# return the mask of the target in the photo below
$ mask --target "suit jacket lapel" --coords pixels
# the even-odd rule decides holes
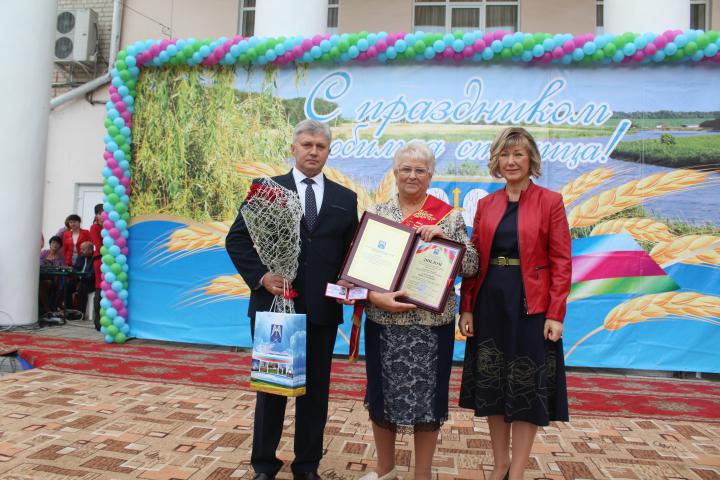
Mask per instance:
[[[330,202],[329,197],[333,196],[335,193],[336,184],[328,179],[324,174],[324,189],[323,198],[322,202],[314,228],[317,228],[317,226],[327,214],[329,207]]]

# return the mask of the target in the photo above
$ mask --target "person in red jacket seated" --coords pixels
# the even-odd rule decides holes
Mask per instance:
[[[562,195],[533,184],[531,177],[540,177],[540,155],[533,137],[525,129],[513,127],[500,132],[491,146],[489,168],[492,176],[505,178],[506,187],[478,200],[471,240],[479,254],[480,266],[477,277],[462,279],[460,332],[467,337],[459,406],[474,410],[475,416],[485,416],[488,420],[494,459],[491,479],[522,479],[538,426],[546,426],[551,421],[568,421],[568,407],[562,341],[563,323],[571,282],[571,241]]]
[[[63,234],[62,243],[62,248],[66,266],[72,266],[80,252],[80,246],[85,242],[91,240],[89,231],[85,229],[80,228],[81,224],[81,217],[75,214],[72,214],[67,217],[66,222],[67,228]]]

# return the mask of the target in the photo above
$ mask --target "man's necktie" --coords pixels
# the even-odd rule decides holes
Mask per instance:
[[[316,222],[317,218],[317,209],[315,193],[312,187],[316,182],[310,178],[306,178],[301,181],[307,185],[305,196],[305,221],[307,226],[309,230],[312,230]]]

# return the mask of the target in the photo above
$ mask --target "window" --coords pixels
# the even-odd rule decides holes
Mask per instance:
[[[327,26],[327,33],[336,34],[338,30],[338,22],[339,4],[339,0],[328,0]]]
[[[254,35],[255,17],[256,0],[241,0],[242,4],[240,11],[239,27],[240,35],[246,37],[250,37]]]
[[[603,1],[596,1],[596,34],[601,36],[604,32],[604,5]]]
[[[690,0],[690,28],[693,29],[709,30],[709,4],[708,0]]]
[[[517,31],[519,22],[519,0],[487,0],[481,1],[443,0],[414,0],[414,16],[413,23],[415,31],[436,32],[457,31],[455,30],[470,31],[476,30],[493,31],[498,30]]]

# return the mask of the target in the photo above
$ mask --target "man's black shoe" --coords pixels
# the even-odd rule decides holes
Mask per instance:
[[[275,478],[275,476],[264,473],[256,473],[256,474],[253,478],[253,480],[274,480]]]
[[[322,480],[320,476],[315,472],[306,472],[302,473],[294,473],[293,475],[293,479],[296,480]]]

